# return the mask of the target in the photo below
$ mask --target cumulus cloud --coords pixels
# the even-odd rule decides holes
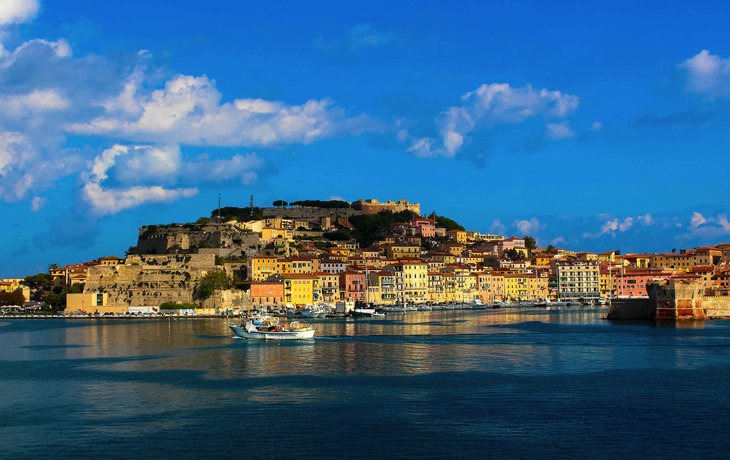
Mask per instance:
[[[730,96],[730,58],[723,59],[716,55],[712,55],[708,50],[703,50],[698,54],[678,65],[680,69],[686,72],[686,91],[700,95],[710,99]]]
[[[626,217],[622,219],[617,218],[610,218],[610,215],[604,214],[600,214],[596,217],[600,219],[610,219],[603,224],[598,232],[593,233],[587,232],[583,233],[583,238],[588,238],[595,239],[607,234],[615,238],[617,232],[625,232],[631,229],[637,222],[645,226],[652,226],[655,222],[650,214],[647,214],[636,217]]]
[[[363,114],[352,117],[328,99],[310,100],[298,105],[289,105],[283,102],[246,98],[224,101],[213,80],[205,76],[178,75],[164,79],[164,72],[150,64],[150,53],[143,49],[131,62],[117,63],[109,59],[91,54],[75,58],[67,40],[33,39],[9,50],[0,47],[0,201],[31,199],[44,189],[52,188],[59,179],[75,174],[83,175],[83,198],[96,212],[110,213],[148,202],[173,200],[178,196],[188,196],[192,190],[174,189],[177,182],[189,184],[228,181],[249,185],[256,183],[264,160],[255,154],[232,149],[228,153],[218,150],[214,159],[206,154],[188,160],[181,152],[182,145],[229,147],[280,146],[295,143],[307,144],[333,136],[356,135],[382,128],[378,122]],[[103,147],[64,148],[68,135],[102,137],[111,145],[148,144],[139,148],[130,146],[123,153],[111,156],[111,164],[104,164]],[[93,163],[100,173],[89,171],[88,162]]]
[[[491,233],[500,234],[504,234],[507,229],[507,227],[501,223],[500,219],[495,219],[489,228],[489,232]]]
[[[406,140],[411,144],[406,150],[420,157],[431,157],[439,155],[453,158],[469,138],[468,134],[477,129],[487,129],[500,124],[511,124],[523,122],[529,118],[540,116],[547,119],[564,118],[576,110],[579,104],[579,98],[574,95],[564,94],[560,91],[538,90],[529,85],[522,87],[512,87],[508,84],[482,84],[474,91],[466,93],[461,97],[463,105],[451,107],[435,119],[441,138],[440,142],[432,138],[424,137],[420,138],[409,135],[407,131],[399,133],[399,139]],[[555,140],[576,135],[565,122],[547,125],[547,134]]]
[[[71,123],[65,126],[68,132],[76,134],[123,138],[134,142],[164,142],[193,145],[244,146],[264,146],[297,143],[308,144],[325,138],[348,134],[357,135],[378,129],[378,124],[365,114],[348,119],[344,109],[334,106],[330,99],[310,100],[301,105],[288,106],[280,102],[265,101],[258,99],[242,99],[221,103],[221,95],[215,87],[215,82],[204,75],[199,77],[179,75],[166,82],[164,89],[148,92],[142,91],[134,76],[126,83],[122,93],[101,103],[106,110],[104,115],[86,123]]]
[[[539,222],[537,218],[534,217],[529,220],[515,220],[512,225],[514,227],[523,235],[533,235],[537,233],[544,226]]]
[[[28,22],[36,17],[40,8],[40,4],[38,0],[2,0],[0,3],[0,25],[18,24]]]
[[[602,123],[600,122],[594,122],[592,125],[591,130],[594,131],[598,131],[602,129]]]
[[[693,212],[687,232],[683,234],[678,235],[677,239],[681,240],[686,239],[702,239],[709,240],[720,237],[724,235],[730,234],[730,223],[726,214],[719,214],[714,217],[706,217],[698,212]]]
[[[90,205],[93,212],[97,215],[113,214],[142,204],[162,202],[170,203],[180,198],[186,198],[198,194],[198,189],[191,188],[166,189],[160,186],[137,186],[121,189],[105,189],[102,184],[108,177],[106,172],[115,165],[117,156],[129,154],[130,148],[119,145],[115,145],[95,158],[90,172],[83,175],[84,185],[82,193],[85,201]]]

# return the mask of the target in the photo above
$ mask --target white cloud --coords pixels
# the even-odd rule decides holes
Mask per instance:
[[[601,227],[600,231],[593,233],[587,232],[582,234],[583,238],[588,238],[595,239],[607,234],[615,237],[617,232],[623,232],[627,231],[633,227],[634,223],[638,221],[643,223],[645,225],[651,225],[652,221],[651,216],[648,214],[644,216],[640,216],[636,218],[632,217],[627,217],[623,219],[614,218],[604,223]],[[597,216],[602,219],[606,218],[607,215],[603,214]]]
[[[54,187],[57,180],[72,174],[82,174],[83,198],[97,210],[104,209],[113,212],[150,201],[170,200],[191,193],[185,189],[174,195],[176,184],[199,184],[205,182],[234,181],[246,185],[255,184],[265,160],[253,153],[217,150],[215,159],[206,154],[190,159],[181,154],[180,145],[219,146],[279,146],[294,143],[308,144],[325,138],[380,130],[382,125],[365,115],[350,117],[328,99],[310,100],[300,105],[288,105],[282,102],[243,98],[224,102],[213,81],[204,75],[196,77],[181,75],[159,81],[163,71],[151,65],[148,51],[141,50],[136,57],[137,61],[120,73],[118,64],[103,57],[90,55],[75,58],[67,41],[35,39],[9,50],[0,47],[0,201],[31,199],[42,190]],[[63,149],[68,134],[87,136],[102,136],[109,139],[109,145],[148,144],[141,147],[127,147],[122,153],[116,146],[101,153],[97,148]]]
[[[594,122],[592,125],[591,130],[596,131],[598,131],[602,129],[602,123],[600,122]]]
[[[629,218],[623,219],[625,220],[618,224],[618,230],[622,232],[623,232],[629,229],[633,226],[634,220],[632,217],[627,217]]]
[[[711,99],[719,97],[726,97],[730,96],[730,58],[723,59],[716,55],[711,55],[708,50],[702,50],[699,54],[681,63],[678,67],[686,72],[686,91],[698,94]]]
[[[714,239],[725,235],[730,234],[730,224],[726,214],[720,214],[714,217],[704,217],[701,213],[693,212],[687,232],[676,237],[680,240],[685,239]],[[680,223],[677,227],[681,227]]]
[[[185,198],[193,196],[199,192],[196,188],[190,188],[166,189],[160,186],[137,186],[121,189],[104,189],[102,182],[108,178],[107,173],[115,164],[117,157],[130,153],[130,148],[123,146],[115,145],[95,158],[90,172],[83,175],[85,184],[82,191],[83,198],[91,207],[94,214],[101,215],[114,214],[124,210],[144,204],[163,202],[170,203],[180,198]]]
[[[504,234],[508,228],[504,225],[503,225],[499,219],[495,219],[489,228],[489,232],[491,233],[498,234]]]
[[[0,110],[4,111],[16,116],[27,114],[28,112],[39,111],[61,110],[66,109],[69,105],[69,101],[53,89],[46,89],[42,90],[35,90],[27,94],[0,97]]]
[[[574,137],[575,133],[569,126],[567,121],[560,123],[548,123],[546,129],[546,136],[551,139],[556,140]]]
[[[28,22],[36,17],[40,8],[40,4],[38,0],[0,0],[0,25],[18,24]]]
[[[534,217],[529,220],[515,220],[512,225],[514,227],[519,231],[521,235],[530,235],[534,236],[544,225],[540,224],[537,218]]]
[[[333,195],[328,198],[328,201],[347,201],[342,197],[337,195]]]
[[[429,157],[439,155],[453,158],[467,141],[469,133],[479,128],[487,129],[500,124],[521,123],[529,118],[539,116],[549,119],[564,118],[576,110],[579,104],[579,97],[545,89],[538,90],[529,85],[522,87],[512,87],[508,84],[482,84],[474,91],[462,95],[462,105],[448,108],[436,120],[436,124],[439,128],[441,139],[440,143],[431,138],[417,138],[399,132],[399,139],[407,139],[411,145],[406,150],[420,157]],[[548,124],[548,134],[554,134],[556,139],[574,136],[567,123]]]
[[[654,224],[655,222],[652,217],[650,213],[645,215],[639,216],[637,217],[637,221],[646,226],[648,226]]]
[[[180,75],[166,82],[164,89],[147,92],[141,91],[134,75],[126,84],[122,93],[101,103],[107,110],[106,114],[88,122],[66,124],[68,133],[105,136],[122,138],[135,142],[161,142],[192,145],[243,146],[264,146],[297,143],[308,144],[325,138],[348,134],[356,135],[380,129],[377,123],[364,114],[351,118],[346,117],[344,109],[333,106],[331,100],[310,100],[300,106],[288,106],[280,102],[249,99],[242,99],[221,104],[221,95],[215,87],[215,82],[205,76],[197,77]]]
[[[34,197],[31,202],[31,212],[37,212],[41,210],[45,205],[47,199],[44,197]]]
[[[553,239],[550,244],[554,246],[561,243],[565,242],[565,239],[562,237],[558,237],[554,239]]]

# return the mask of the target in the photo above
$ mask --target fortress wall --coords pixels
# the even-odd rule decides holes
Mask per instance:
[[[262,215],[266,218],[271,217],[297,219],[309,219],[319,221],[319,219],[333,216],[348,217],[355,215],[362,215],[361,211],[350,208],[337,208],[297,207],[290,208],[261,208]]]

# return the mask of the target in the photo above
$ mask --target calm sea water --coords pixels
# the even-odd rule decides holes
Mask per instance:
[[[412,313],[381,319],[319,320],[315,340],[290,342],[233,340],[225,319],[81,320],[0,320],[0,457],[17,459],[133,458],[137,459],[238,458],[314,459],[405,458],[727,458],[730,438],[730,322],[663,324],[610,322],[602,319],[606,310],[527,311],[512,310]]]

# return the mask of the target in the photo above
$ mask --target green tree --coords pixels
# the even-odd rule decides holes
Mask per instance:
[[[621,251],[620,250],[616,250],[615,253],[616,257],[617,256],[621,255]]]
[[[21,283],[33,289],[42,288],[49,288],[51,279],[49,274],[43,273],[38,274],[25,277]]]
[[[438,216],[435,220],[436,226],[444,228],[448,231],[454,230],[458,230],[465,231],[464,227],[460,225],[451,219],[442,216]]]
[[[547,252],[550,252],[554,250],[556,248],[552,245],[548,245],[546,249],[547,249]]]
[[[196,224],[202,225],[206,225],[209,223],[209,219],[205,217],[200,217],[196,222]]]
[[[135,246],[130,246],[128,250],[125,251],[125,255],[127,256],[132,255],[136,255],[137,253],[137,247]]]
[[[535,250],[537,246],[534,238],[529,236],[524,236],[525,246],[531,251]]]
[[[198,290],[199,296],[203,299],[209,298],[215,290],[224,290],[230,288],[232,281],[223,269],[216,268],[207,272],[205,276],[201,279],[201,283]]]
[[[275,207],[280,207],[282,208],[287,206],[288,204],[286,201],[282,200],[277,200],[272,203],[272,205]]]

